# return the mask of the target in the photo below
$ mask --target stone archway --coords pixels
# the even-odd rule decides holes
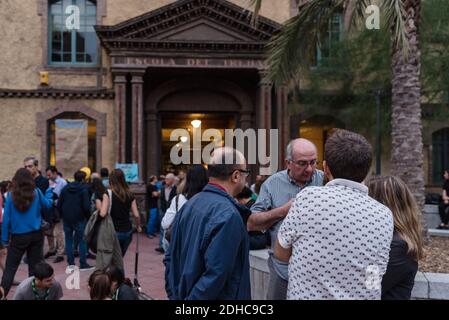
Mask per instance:
[[[41,137],[42,141],[41,152],[41,162],[43,166],[48,165],[48,122],[59,115],[68,112],[79,112],[90,118],[96,122],[96,166],[95,170],[99,171],[102,164],[102,137],[106,135],[106,120],[107,114],[99,112],[78,101],[66,101],[61,104],[53,108],[47,110],[43,112],[37,113],[36,117],[37,131],[37,135]]]
[[[240,121],[239,127],[244,130],[253,127],[253,123],[255,111],[254,104],[247,92],[238,85],[230,81],[219,78],[211,77],[206,78],[194,77],[185,78],[183,77],[166,81],[151,90],[145,100],[145,108],[146,130],[147,144],[153,147],[147,149],[146,153],[147,175],[159,172],[160,164],[160,157],[159,153],[160,147],[160,112],[165,111],[195,113],[227,112],[239,115]],[[200,91],[205,94],[197,94],[195,102],[191,103],[182,100],[180,97],[185,97],[181,94],[196,91]],[[175,103],[176,99],[183,102],[179,104]],[[214,104],[209,102],[214,100]]]
[[[149,113],[157,112],[159,103],[163,98],[175,92],[199,89],[225,93],[237,100],[240,105],[240,110],[242,113],[249,112],[249,113],[253,112],[253,104],[245,91],[237,85],[232,82],[218,78],[179,78],[167,81],[151,91],[147,97],[145,111]],[[212,108],[204,111],[214,111],[211,105]],[[233,112],[238,110],[229,110]]]

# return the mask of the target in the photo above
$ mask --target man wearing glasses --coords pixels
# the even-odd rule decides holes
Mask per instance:
[[[269,230],[271,238],[271,249],[269,252],[270,256],[268,262],[270,273],[270,278],[267,298],[270,300],[282,300],[286,299],[288,280],[288,263],[282,262],[273,257],[274,245],[280,225],[290,209],[292,202],[298,193],[306,187],[311,186],[323,186],[324,173],[316,169],[317,161],[317,149],[315,145],[308,140],[302,138],[291,141],[288,145],[286,151],[286,159],[285,161],[287,169],[279,172],[270,177],[262,186],[256,202],[251,209],[252,213],[248,220],[247,226],[249,231],[264,231]]]
[[[234,199],[244,188],[249,174],[244,156],[238,151],[228,147],[215,149],[208,168],[209,183],[205,188],[186,203],[175,217],[170,244],[164,262],[166,269],[166,285],[167,295],[170,300],[251,300],[249,266],[249,238],[242,216],[249,214],[249,209],[239,204]]]

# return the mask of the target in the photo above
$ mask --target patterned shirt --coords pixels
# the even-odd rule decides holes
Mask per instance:
[[[255,203],[251,208],[252,213],[255,214],[271,210],[282,206],[295,197],[303,189],[309,186],[322,186],[323,184],[324,173],[319,170],[315,170],[310,181],[303,186],[299,186],[288,174],[288,169],[277,173],[270,177],[262,184],[260,192]],[[287,280],[288,276],[287,264],[281,262],[273,258],[273,267],[277,273],[282,279]],[[270,228],[270,233],[272,245],[271,247],[273,248],[278,231],[282,221],[281,219]],[[272,251],[270,251],[270,256],[272,255]]]
[[[335,179],[323,187],[310,187],[299,193],[281,227],[278,234],[278,241],[283,248],[292,248],[292,255],[289,262],[288,271],[289,278],[287,299],[381,299],[381,283],[382,277],[386,270],[393,233],[393,220],[391,212],[388,208],[368,196],[368,187],[352,181],[341,179]]]

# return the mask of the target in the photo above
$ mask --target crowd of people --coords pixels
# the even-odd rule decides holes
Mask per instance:
[[[276,300],[289,299],[410,299],[418,264],[423,255],[419,210],[412,194],[403,181],[393,176],[375,177],[368,176],[372,160],[372,147],[363,136],[346,130],[336,130],[327,139],[324,152],[323,171],[317,169],[317,148],[312,142],[302,139],[291,141],[286,150],[286,169],[275,174],[262,183],[256,200],[251,204],[251,193],[246,190],[249,172],[244,156],[233,148],[216,149],[207,170],[209,181],[202,191],[189,199],[182,199],[182,209],[174,216],[169,245],[164,260],[166,270],[166,289],[168,298],[175,300],[228,300],[251,300],[249,261],[250,240],[253,232],[259,237],[269,234],[270,244],[268,267],[270,271],[267,298]],[[232,164],[226,164],[224,159],[235,159]]]
[[[49,285],[53,283],[53,270],[44,261],[54,256],[53,263],[60,263],[67,259],[67,270],[72,271],[77,268],[81,271],[96,269],[102,271],[115,270],[109,273],[110,282],[121,285],[123,281],[117,278],[119,273],[124,275],[123,259],[132,240],[133,231],[142,232],[140,218],[135,197],[130,190],[122,170],[117,169],[110,171],[104,167],[99,174],[85,167],[75,172],[72,182],[67,182],[53,165],[48,167],[45,172],[47,177],[42,176],[37,158],[28,157],[24,159],[24,167],[17,170],[11,182],[2,182],[1,212],[0,219],[1,225],[0,268],[3,272],[0,287],[0,299],[7,297],[12,285],[17,284],[14,280],[15,275],[22,260],[28,264],[29,278],[20,284],[14,298],[31,295],[17,295],[23,286],[28,290],[31,284],[33,291],[46,290]],[[47,298],[60,297],[59,291],[53,295],[46,294]],[[46,237],[48,244],[48,250],[44,255],[44,243]],[[88,264],[87,259],[95,260],[95,267]],[[75,258],[79,258],[79,267],[76,267]],[[130,218],[130,212],[134,221],[134,225]],[[117,290],[112,286],[111,292]],[[95,236],[89,238],[87,234]]]
[[[84,168],[75,173],[73,182],[67,183],[53,166],[46,169],[46,179],[39,172],[37,159],[29,157],[24,160],[24,168],[19,169],[10,183],[1,183],[4,209],[1,240],[6,261],[1,282],[0,295],[7,297],[22,257],[26,254],[30,277],[20,284],[13,298],[45,300],[62,298],[60,286],[54,281],[52,268],[42,261],[55,255],[55,263],[63,262],[66,255],[69,268],[75,268],[75,257],[79,256],[79,270],[92,270],[86,259],[95,258],[95,272],[90,276],[88,285],[91,300],[132,300],[138,298],[130,283],[125,278],[123,259],[132,240],[133,231],[143,232],[151,239],[158,237],[159,245],[155,250],[164,255],[165,287],[168,298],[174,300],[251,300],[249,250],[269,249],[269,279],[267,298],[271,300],[296,299],[410,299],[418,264],[423,255],[419,210],[412,194],[404,182],[393,176],[369,176],[373,148],[363,136],[346,130],[335,130],[326,141],[321,171],[318,167],[317,146],[305,139],[295,139],[286,146],[285,169],[269,177],[256,176],[253,185],[248,184],[249,170],[244,156],[237,150],[226,147],[215,149],[208,166],[194,165],[185,170],[159,177],[150,176],[147,186],[147,214],[143,229],[135,195],[131,192],[122,171],[102,169],[99,175]],[[48,242],[48,253],[43,254],[45,236]]]

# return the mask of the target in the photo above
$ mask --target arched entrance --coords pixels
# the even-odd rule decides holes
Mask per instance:
[[[328,135],[332,129],[339,128],[344,129],[344,123],[335,118],[331,116],[325,115],[316,115],[302,121],[301,122],[299,128],[299,137],[307,139],[313,142],[317,146],[318,154],[319,168],[322,169],[322,164],[324,153],[324,146],[326,142]]]
[[[171,149],[176,146],[177,142],[170,141],[170,133],[176,129],[186,129],[191,135],[193,131],[192,121],[199,120],[201,132],[208,129],[218,129],[224,137],[224,130],[238,128],[246,129],[254,126],[253,117],[254,104],[250,97],[250,92],[245,91],[242,87],[232,81],[213,76],[203,77],[188,77],[190,78],[180,77],[163,82],[150,91],[146,99],[146,128],[147,140],[146,144],[147,156],[147,176],[161,172],[184,169],[184,165],[173,166],[170,156]],[[203,141],[202,146],[210,142]]]
[[[56,164],[57,159],[56,144],[56,120],[81,120],[86,121],[87,129],[86,141],[83,142],[87,145],[87,164],[92,170],[99,171],[102,164],[102,137],[106,135],[106,114],[97,111],[78,101],[68,101],[60,104],[56,107],[37,114],[37,135],[42,137],[41,160],[42,165],[45,166],[52,164]]]

